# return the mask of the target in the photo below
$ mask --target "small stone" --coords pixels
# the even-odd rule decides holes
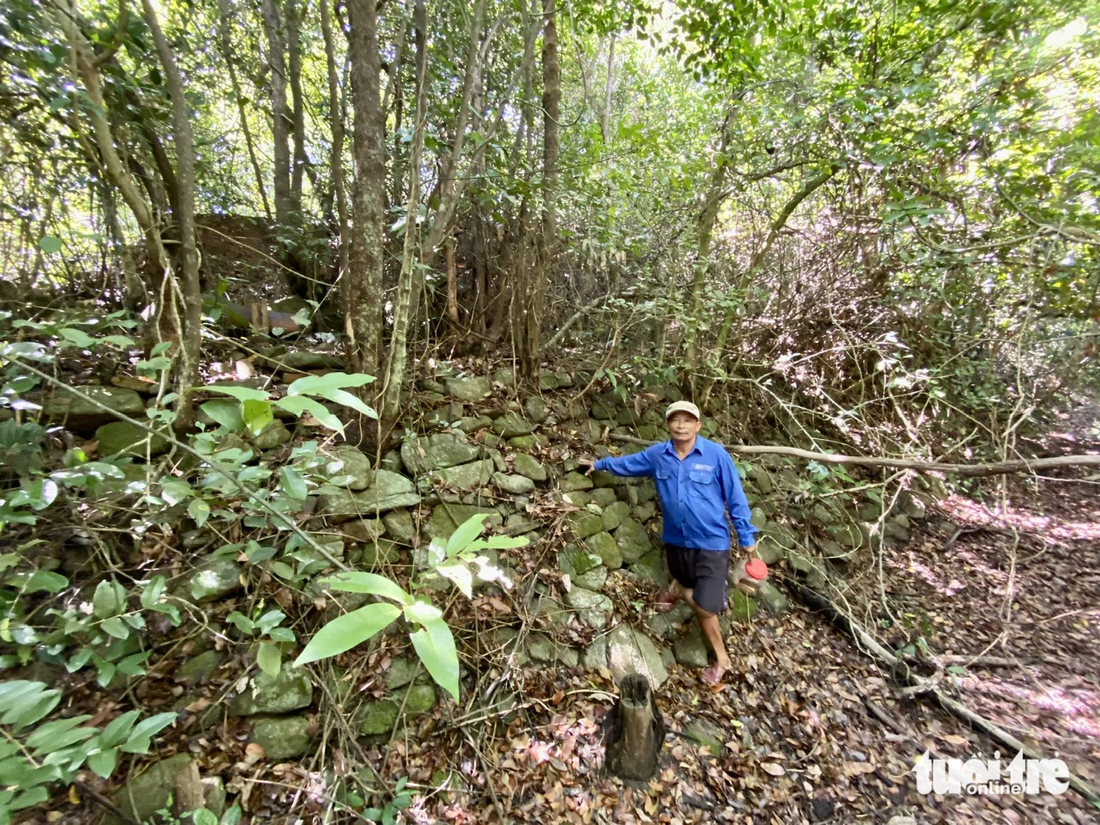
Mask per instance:
[[[114,416],[100,408],[100,404],[119,413],[142,420],[146,420],[146,405],[141,396],[134,390],[103,386],[89,385],[79,387],[80,391],[98,404],[92,404],[63,391],[59,391],[44,404],[43,411],[45,417],[51,421],[65,424],[68,429],[78,432],[92,431],[101,425],[116,421]]]
[[[473,376],[475,377],[445,379],[444,384],[447,394],[462,401],[469,403],[476,403],[489,396],[492,392],[491,379],[487,376]]]
[[[390,732],[396,723],[399,711],[399,706],[394,700],[386,699],[368,703],[361,723],[359,727],[360,732],[365,735],[378,735]]]
[[[277,359],[271,359],[276,365],[285,367],[292,371],[303,371],[325,369],[341,369],[345,366],[342,359],[332,354],[300,350],[289,352]]]
[[[168,451],[169,443],[164,436],[151,434],[131,422],[115,421],[99,427],[95,433],[95,438],[99,443],[98,453],[103,456],[111,456],[115,455],[136,457],[155,456]]]
[[[413,544],[417,535],[416,525],[410,512],[402,508],[391,512],[382,517],[382,521],[385,526],[387,535],[404,544]]]
[[[176,669],[175,676],[188,684],[194,684],[208,679],[224,660],[224,654],[216,650],[208,650],[189,659]]]
[[[364,490],[372,484],[374,479],[374,472],[369,458],[358,448],[348,445],[341,445],[328,450],[331,460],[326,470],[331,474],[329,483],[356,491]]]
[[[738,588],[732,588],[729,592],[729,600],[730,616],[732,620],[744,623],[751,621],[757,610],[757,604],[755,600]]]
[[[499,435],[505,438],[509,438],[531,434],[534,430],[534,425],[522,417],[515,413],[509,413],[494,420],[493,430]]]
[[[249,716],[261,714],[279,714],[305,707],[312,703],[312,688],[307,670],[285,662],[278,674],[273,677],[262,671],[253,677],[243,692],[230,702],[229,715],[240,716]]]
[[[611,532],[618,528],[624,519],[629,517],[631,511],[628,503],[621,501],[615,501],[603,508],[601,517],[603,529],[606,531]]]
[[[406,716],[412,716],[427,713],[436,705],[436,692],[431,684],[415,684],[409,690],[405,702],[404,711]]]
[[[647,635],[620,623],[608,636],[607,661],[616,682],[628,674],[636,673],[645,676],[653,690],[657,690],[669,677],[658,650]]]
[[[603,529],[601,516],[584,511],[569,512],[568,519],[573,528],[574,532],[579,539],[584,539],[596,534]]]
[[[558,379],[556,374],[547,370],[544,370],[539,372],[538,383],[538,387],[540,391],[548,391],[557,389],[558,385]]]
[[[579,616],[585,624],[598,629],[605,627],[614,609],[612,603],[609,598],[597,592],[591,591],[581,587],[574,587],[565,594],[566,604],[577,610]]]
[[[602,531],[585,539],[585,546],[590,552],[598,555],[603,565],[610,569],[617,569],[622,566],[623,558],[615,540],[607,531]]]
[[[494,471],[494,463],[490,458],[439,470],[435,473],[445,484],[461,490],[474,490],[486,486],[489,482]]]
[[[767,612],[773,615],[781,615],[789,611],[790,607],[789,601],[784,594],[769,581],[765,581],[758,586],[756,598]]]
[[[591,491],[591,501],[596,504],[602,509],[611,505],[617,501],[617,497],[615,489],[607,487],[597,487]]]
[[[471,517],[478,514],[488,514],[483,524],[492,525],[499,525],[503,524],[503,518],[499,512],[490,508],[459,504],[446,504],[435,507],[426,525],[426,529],[431,537],[445,540],[463,523]]]
[[[189,595],[202,604],[220,599],[243,587],[240,580],[241,568],[232,558],[220,557],[207,559],[189,578]]]
[[[385,533],[386,525],[382,519],[361,519],[344,523],[341,527],[343,533],[349,540],[365,543],[375,542]]]
[[[524,402],[524,409],[529,419],[536,423],[542,423],[548,416],[548,410],[545,402],[540,396],[530,396]]]
[[[619,547],[624,564],[632,564],[652,550],[652,543],[644,527],[636,521],[630,518],[625,518],[614,532],[615,540]]]
[[[674,654],[677,662],[685,667],[702,668],[706,667],[708,663],[708,650],[697,622],[692,622],[685,634],[675,641],[673,648]]]

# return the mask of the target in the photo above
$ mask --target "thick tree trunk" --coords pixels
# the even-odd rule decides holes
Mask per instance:
[[[300,30],[302,9],[297,0],[287,0],[285,18],[285,26],[288,48],[288,65],[291,94],[292,123],[294,147],[290,186],[290,198],[292,214],[300,215],[302,208],[302,196],[303,176],[307,168],[305,116],[301,76],[301,45]]]
[[[175,217],[179,225],[181,242],[179,292],[174,289],[163,300],[162,312],[173,312],[172,326],[180,333],[180,365],[176,373],[178,399],[175,429],[180,432],[189,429],[193,422],[192,389],[199,384],[199,363],[202,301],[199,277],[199,264],[194,211],[195,188],[193,136],[183,83],[171,48],[160,26],[152,0],[143,0],[145,18],[151,30],[165,74],[173,112],[173,128],[176,152],[176,177],[178,188],[178,213]],[[166,273],[172,287],[176,280]]]
[[[380,81],[381,62],[378,48],[375,0],[347,0],[350,22],[349,45],[354,112],[353,149],[355,173],[352,210],[353,236],[349,252],[349,270],[343,282],[349,344],[348,353],[353,369],[376,376],[380,375],[383,308],[383,235],[385,168],[384,161],[384,122],[380,102]]]
[[[647,678],[637,674],[628,674],[620,681],[620,700],[607,717],[604,730],[605,754],[605,771],[624,779],[642,782],[650,779],[657,770],[659,752],[664,742],[665,726]]]

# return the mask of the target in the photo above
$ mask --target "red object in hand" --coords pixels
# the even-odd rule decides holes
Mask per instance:
[[[767,578],[768,572],[767,565],[760,559],[755,557],[748,560],[745,566],[745,572],[747,577],[758,583],[763,581]]]

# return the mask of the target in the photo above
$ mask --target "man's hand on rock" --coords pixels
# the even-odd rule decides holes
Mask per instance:
[[[578,462],[581,466],[587,468],[584,472],[585,476],[590,476],[594,471],[595,460],[588,457],[578,457]]]

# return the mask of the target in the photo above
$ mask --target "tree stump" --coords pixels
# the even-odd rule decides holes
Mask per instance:
[[[604,722],[605,770],[611,774],[630,781],[646,781],[655,774],[658,764],[658,755],[664,741],[665,725],[646,676],[628,673],[620,682],[620,698]]]

